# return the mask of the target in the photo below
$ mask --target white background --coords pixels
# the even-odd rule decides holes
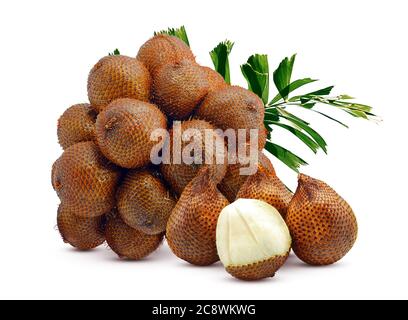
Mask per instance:
[[[222,299],[347,298],[407,298],[407,226],[408,222],[407,197],[407,74],[408,69],[407,20],[408,5],[406,1],[217,1],[213,3],[209,1],[37,1],[0,2],[0,83],[1,103],[0,120],[1,154],[0,287],[0,298],[31,298]],[[173,256],[166,245],[145,260],[138,262],[121,262],[105,247],[86,253],[78,252],[63,244],[55,227],[58,199],[50,185],[50,166],[61,152],[56,135],[57,118],[69,105],[87,101],[86,82],[89,70],[98,59],[118,47],[123,54],[135,56],[140,45],[150,37],[153,31],[186,24],[192,48],[200,64],[211,65],[208,53],[218,42],[227,38],[236,42],[231,58],[233,83],[245,85],[238,66],[254,53],[268,53],[272,70],[284,56],[298,53],[293,77],[313,77],[321,79],[320,86],[336,84],[335,93],[347,93],[358,97],[361,102],[373,105],[383,120],[380,124],[371,123],[338,113],[332,113],[351,125],[348,130],[324,119],[303,114],[328,141],[329,153],[315,156],[290,136],[276,134],[275,139],[296,151],[311,163],[303,172],[324,180],[339,192],[353,207],[359,222],[359,239],[353,250],[340,263],[326,267],[309,267],[292,256],[275,278],[255,283],[241,282],[230,277],[219,264],[205,268],[191,266]],[[296,188],[296,175],[274,159],[279,176],[292,188]]]

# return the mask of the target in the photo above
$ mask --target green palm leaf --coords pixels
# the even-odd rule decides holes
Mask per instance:
[[[163,30],[156,32],[154,32],[154,35],[161,34],[165,34],[177,37],[178,38],[185,42],[189,47],[190,45],[186,30],[184,26],[182,26],[178,28],[168,28],[167,30]]]

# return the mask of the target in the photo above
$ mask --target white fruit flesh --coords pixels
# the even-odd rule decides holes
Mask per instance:
[[[289,251],[291,246],[291,239],[290,234],[285,222],[279,213],[275,208],[263,201],[252,199],[239,199],[226,207],[222,210],[218,220],[216,233],[217,247],[218,253],[221,261],[225,267],[246,265],[266,260],[276,256],[286,255]]]

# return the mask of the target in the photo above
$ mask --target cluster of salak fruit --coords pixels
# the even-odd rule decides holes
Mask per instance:
[[[339,260],[352,248],[357,236],[357,224],[352,209],[333,189],[323,182],[301,174],[296,192],[292,194],[277,176],[271,162],[262,152],[268,137],[268,132],[265,127],[265,105],[258,95],[246,89],[228,84],[218,72],[198,64],[188,45],[177,37],[159,33],[143,44],[135,58],[121,55],[117,52],[102,59],[91,69],[88,80],[88,103],[75,105],[66,110],[58,122],[58,140],[64,151],[52,167],[52,185],[60,199],[57,222],[59,231],[64,241],[81,250],[93,249],[105,242],[121,258],[138,260],[147,256],[158,248],[164,238],[175,255],[192,264],[203,266],[212,264],[220,260],[231,275],[240,279],[253,280],[272,276],[285,262],[291,249],[304,262],[315,265],[331,264]],[[169,162],[159,165],[151,165],[151,150],[158,143],[150,139],[153,131],[157,129],[169,130],[169,140],[173,139],[172,126],[175,120],[181,121],[181,132],[194,128],[201,133],[209,129],[258,129],[258,156],[257,172],[251,176],[239,175],[244,163],[212,163],[192,164]],[[202,154],[215,153],[207,145],[201,144]],[[219,139],[215,130],[212,139]],[[190,143],[183,141],[182,148]]]

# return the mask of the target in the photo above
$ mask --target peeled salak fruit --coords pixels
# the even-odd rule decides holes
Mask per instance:
[[[276,208],[285,220],[288,207],[293,196],[292,194],[275,174],[268,171],[261,166],[258,166],[258,171],[254,174],[248,177],[240,189],[237,194],[237,198],[243,198],[256,199],[264,201]]]
[[[143,101],[148,101],[150,94],[151,84],[152,80],[148,70],[141,62],[134,58],[120,55],[113,55],[102,58],[92,69],[89,74],[87,87],[89,100],[94,108],[99,112],[101,111],[112,101],[119,98],[131,98]]]
[[[162,242],[163,238],[163,234],[153,235],[149,235],[132,228],[123,222],[116,212],[108,218],[105,234],[106,240],[110,248],[122,259],[139,260],[147,256],[156,250]]]
[[[75,211],[69,209],[60,204],[58,211],[57,221],[58,229],[64,241],[65,242],[80,250],[87,250],[95,248],[104,243],[105,239],[104,233],[105,225],[105,216],[89,217],[82,218],[75,215]]]
[[[160,34],[153,37],[143,44],[138,53],[137,58],[140,61],[145,65],[153,76],[154,76],[159,69],[165,65],[179,62],[185,60],[195,61],[194,55],[188,46],[183,41],[176,37],[162,34]]]
[[[167,129],[167,119],[159,109],[153,104],[133,99],[126,99],[118,99],[109,104],[108,107],[99,114],[96,121],[96,140],[101,151],[109,160],[118,165],[125,168],[138,168],[150,164],[151,149],[158,143],[151,140],[151,134],[157,129]]]
[[[229,164],[224,178],[218,186],[220,191],[225,195],[230,202],[233,202],[236,198],[237,194],[239,190],[247,179],[248,175],[242,174],[241,169],[248,167],[249,164],[245,163],[245,161],[239,157],[238,158],[235,164]],[[267,171],[274,175],[275,171],[273,166],[269,159],[259,150],[258,157],[258,164],[264,168]],[[245,160],[248,161],[249,159]]]
[[[238,129],[246,129],[246,142],[249,142],[250,136],[250,130],[254,129],[258,130],[258,142],[259,150],[263,149],[265,145],[267,136],[267,132],[263,123],[265,108],[261,99],[254,93],[238,86],[227,86],[227,87],[217,90],[208,93],[204,100],[197,109],[195,113],[195,117],[209,122],[218,128],[225,130],[231,129],[235,130],[238,138]]]
[[[343,199],[329,186],[323,182],[303,174],[299,175],[298,187],[292,200],[289,206],[286,221],[293,238],[293,249],[296,255],[303,261],[312,265],[328,265],[336,262],[346,255],[353,246],[356,240],[358,228],[356,218],[349,204]]]
[[[172,212],[168,223],[166,236],[168,244],[175,255],[184,260],[192,264],[204,266],[213,264],[219,260],[216,247],[216,227],[219,214],[223,208],[229,204],[228,200],[217,190],[216,185],[211,178],[208,167],[204,167],[192,181],[188,185],[184,190],[180,198]]]
[[[289,254],[291,246],[291,237],[288,228],[280,214],[275,208],[263,201],[252,199],[238,199],[223,209],[219,217],[216,232],[216,239],[218,254],[227,272],[238,279],[247,280],[257,280],[269,277],[273,277],[275,273],[285,262]]]
[[[165,232],[167,224],[170,214],[176,203],[176,201],[169,190],[158,176],[156,171],[145,169],[143,170],[132,170],[128,172],[119,188],[117,195],[117,207],[122,220],[128,225],[142,232],[149,234],[159,234]]]
[[[59,119],[58,122],[57,134],[59,143],[64,150],[70,146],[76,143],[86,141],[91,141],[95,139],[95,131],[96,111],[92,108],[90,104],[83,103],[85,104],[78,104],[74,105],[67,109]]]
[[[121,175],[120,169],[111,163],[103,156],[94,142],[89,141],[75,144],[66,149],[61,156],[54,164],[52,170],[52,185],[64,206],[76,215],[80,217],[93,217],[100,216],[112,210],[115,205],[115,194]]]
[[[154,101],[162,110],[168,116],[178,120],[188,118],[192,113],[195,108],[203,99],[209,91],[209,83],[207,75],[203,68],[194,62],[187,60],[166,65],[159,70],[154,78],[152,97]]]

